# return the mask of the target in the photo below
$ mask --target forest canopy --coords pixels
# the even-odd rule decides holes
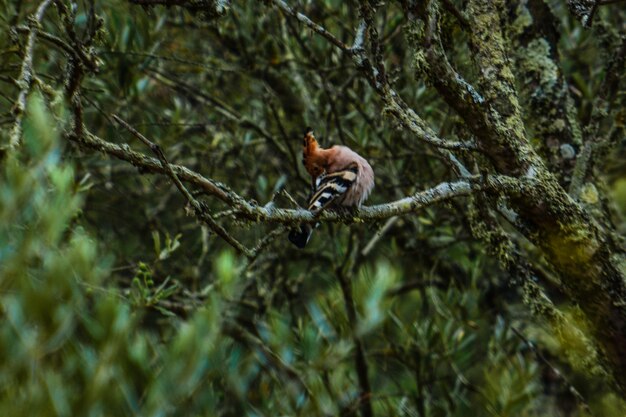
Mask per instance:
[[[623,416],[626,412],[626,140],[626,2],[618,0],[243,1],[215,0],[0,0],[0,29],[0,412],[4,416],[476,416]],[[375,188],[363,206],[307,211],[312,181],[302,162],[302,136],[310,126],[321,146],[345,145],[366,159],[375,173]],[[306,248],[297,249],[286,236],[302,225],[317,226]]]

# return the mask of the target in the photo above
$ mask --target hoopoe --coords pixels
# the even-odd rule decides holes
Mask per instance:
[[[327,208],[342,206],[347,207],[360,207],[370,194],[374,186],[374,173],[369,163],[361,156],[346,146],[335,145],[328,149],[321,148],[313,135],[312,128],[307,128],[303,142],[303,157],[302,162],[312,179],[312,192],[308,204],[308,209],[315,215]],[[289,240],[299,248],[304,248],[310,239],[314,225],[303,224],[289,233]]]

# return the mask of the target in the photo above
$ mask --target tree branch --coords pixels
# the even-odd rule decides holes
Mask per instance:
[[[484,181],[472,178],[451,182],[444,182],[434,187],[392,202],[371,206],[363,206],[354,215],[330,211],[323,211],[316,217],[308,210],[275,208],[272,204],[261,206],[248,201],[223,184],[207,178],[183,166],[172,164],[168,164],[179,179],[200,188],[208,194],[218,198],[232,208],[234,216],[258,223],[277,223],[291,225],[300,223],[327,222],[357,223],[385,219],[393,216],[413,213],[423,208],[437,203],[483,190],[501,191],[507,187],[515,187],[510,184],[516,180],[506,177],[495,177]],[[84,134],[80,139],[71,139],[81,147],[99,151],[132,164],[143,172],[168,174],[167,170],[159,160],[134,151],[126,144],[119,145],[101,139],[84,128]]]
[[[352,49],[329,32],[323,27],[315,23],[305,15],[299,12],[297,12],[289,6],[282,0],[272,0],[272,3],[278,7],[282,12],[294,18],[324,38],[337,47],[345,52],[351,52]]]
[[[591,27],[596,13],[599,6],[608,5],[622,2],[625,0],[568,0],[568,6],[571,13],[579,20],[580,20],[584,27],[590,28]]]
[[[626,63],[626,35],[621,38],[621,43],[614,52],[607,66],[605,77],[594,102],[591,120],[586,130],[589,136],[576,162],[569,190],[571,196],[578,199],[583,184],[591,173],[594,166],[601,165],[605,159],[607,151],[613,147],[618,137],[612,138],[610,134],[602,135],[600,131],[601,122],[610,115],[619,87]]]
[[[558,47],[559,36],[556,19],[548,5],[542,0],[529,0],[524,4],[508,2],[507,15],[509,19],[507,26],[507,33],[511,46],[511,57],[516,70],[516,77],[523,81],[518,83],[521,102],[524,106],[525,123],[532,135],[540,140],[535,142],[534,148],[546,161],[549,169],[557,177],[564,188],[569,185],[577,156],[582,144],[582,134],[568,82],[562,71]],[[531,18],[524,19],[520,16],[527,16]]]
[[[365,19],[359,24],[353,45],[349,46],[339,40],[322,26],[314,22],[305,15],[294,10],[281,0],[271,0],[283,13],[294,18],[326,39],[342,51],[350,55],[356,67],[363,73],[370,84],[375,90],[383,101],[385,105],[384,111],[392,115],[406,128],[413,133],[421,140],[434,147],[452,150],[466,150],[470,151],[477,150],[476,144],[472,142],[459,142],[449,141],[441,138],[428,126],[426,122],[413,111],[390,86],[384,76],[382,63],[378,61],[376,68],[367,56],[364,46],[364,41],[369,25]]]
[[[29,34],[25,47],[20,76],[16,82],[20,89],[18,96],[13,109],[15,120],[9,139],[9,149],[15,149],[19,144],[22,133],[22,121],[24,113],[26,109],[26,100],[32,86],[34,69],[33,68],[33,60],[34,48],[38,32],[38,27],[42,20],[45,11],[53,0],[43,0],[40,4],[35,13],[29,20]]]
[[[160,146],[152,142],[119,117],[113,114],[113,119],[121,125],[137,138],[145,144],[157,155],[162,167],[192,207],[197,218],[201,220],[215,233],[221,237],[239,252],[249,257],[253,257],[253,252],[247,248],[231,235],[210,216],[200,202],[195,199],[182,183],[175,172],[172,167],[168,162]]]
[[[69,44],[59,37],[35,27],[36,28],[30,28],[26,26],[17,26],[15,31],[22,33],[30,33],[34,30],[40,38],[58,47],[67,53],[73,56],[89,69],[93,71],[97,71],[99,64],[95,56],[90,55],[84,51],[84,49]]]

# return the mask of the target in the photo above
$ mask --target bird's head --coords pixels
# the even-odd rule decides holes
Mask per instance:
[[[308,126],[305,131],[303,142],[303,159],[302,161],[307,171],[312,176],[313,180],[323,173],[325,168],[326,162],[322,154],[323,149],[321,149],[313,134],[313,130]]]
[[[318,147],[318,143],[315,138],[313,134],[313,130],[311,127],[307,127],[305,131],[303,142],[303,147],[306,149],[312,148],[314,149]]]

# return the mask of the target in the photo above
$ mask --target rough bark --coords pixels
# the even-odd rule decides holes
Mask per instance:
[[[555,114],[542,115],[536,126],[546,142],[558,139],[560,147],[580,140],[563,80],[554,67],[551,80],[542,79],[547,66],[555,65],[556,55],[545,35],[549,35],[549,26],[522,24],[523,31],[511,39],[507,36],[503,22],[507,12],[503,0],[490,1],[469,0],[465,12],[469,25],[470,46],[478,74],[477,87],[473,87],[454,71],[447,59],[438,37],[439,12],[437,4],[431,1],[409,8],[409,26],[416,44],[415,63],[419,75],[424,74],[449,105],[457,111],[478,141],[477,145],[488,155],[497,173],[519,178],[522,185],[508,190],[509,203],[517,215],[518,229],[542,251],[561,277],[562,290],[581,308],[590,324],[590,328],[605,357],[605,366],[622,392],[626,393],[626,356],[622,353],[626,342],[626,284],[623,248],[616,242],[611,233],[602,227],[568,194],[531,144],[522,116],[523,112],[510,52],[522,44],[533,48],[533,53],[517,63],[519,67],[535,65],[537,70],[522,72],[523,92],[531,94],[539,87],[547,86],[546,95],[528,103],[530,115],[538,115],[548,106],[555,106]],[[519,11],[544,19],[546,11],[542,4],[530,0],[531,11]],[[481,100],[474,100],[466,91],[471,91]]]
[[[512,56],[518,80],[519,91],[524,105],[525,115],[525,123],[528,128],[533,146],[545,159],[551,172],[555,173],[565,188],[569,186],[575,165],[576,158],[582,147],[582,135],[568,84],[560,67],[560,60],[557,45],[559,38],[559,33],[556,27],[557,23],[548,6],[541,0],[529,0],[521,2],[507,2],[507,13],[509,20],[507,33],[512,47]]]
[[[511,66],[506,54],[507,46],[499,18],[503,13],[502,2],[470,1],[467,11],[473,22],[472,44],[476,54],[476,62],[481,71],[482,85],[488,103],[492,103],[499,117],[494,117],[493,130],[501,135],[501,140],[489,145],[509,147],[520,161],[530,161],[529,171],[525,174],[532,184],[520,190],[519,194],[511,196],[514,208],[529,231],[527,237],[545,252],[549,260],[560,273],[564,290],[582,309],[592,325],[591,329],[605,354],[614,378],[622,390],[626,390],[626,357],[622,352],[626,342],[626,283],[624,273],[624,253],[605,231],[598,227],[593,220],[567,193],[529,145],[524,133]],[[507,175],[517,172],[502,170]],[[499,169],[507,167],[500,164]]]

